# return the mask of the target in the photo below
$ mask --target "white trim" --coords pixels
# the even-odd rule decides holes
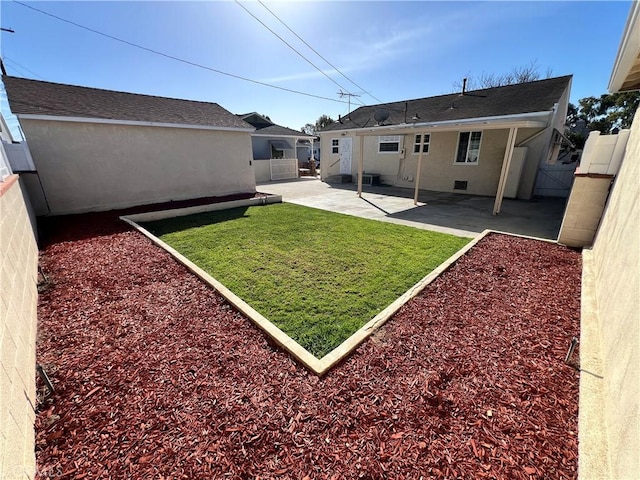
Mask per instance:
[[[377,147],[378,145],[377,153],[385,155],[386,154],[397,154],[401,152],[401,147],[402,135],[378,135]],[[393,144],[397,142],[398,148],[397,150],[383,151],[380,150],[380,144]],[[386,137],[386,140],[382,140]]]
[[[454,165],[479,165],[480,153],[482,144],[483,134],[483,130],[462,130],[458,132],[458,136],[457,145],[454,158]],[[471,137],[473,133],[480,133],[480,141],[478,147],[478,151],[477,160],[474,162],[467,162],[466,159],[469,151],[469,147],[471,143]],[[462,133],[469,133],[469,141],[465,155],[465,162],[457,162],[460,146],[460,137]]]
[[[331,138],[330,141],[330,150],[331,148],[330,154],[333,155],[339,155],[340,153],[340,137],[335,137],[337,138]],[[334,147],[338,149],[338,151],[334,153],[333,150]],[[333,144],[334,140],[338,142],[337,146]]]
[[[77,123],[111,124],[119,125],[142,126],[173,128],[228,131],[245,132],[253,133],[255,128],[227,127],[200,125],[180,124],[153,122],[107,119],[91,118],[45,115],[27,114],[17,114],[18,119],[68,122]]]
[[[481,117],[465,119],[436,122],[428,122],[411,124],[405,123],[393,125],[375,127],[355,128],[319,132],[319,136],[326,135],[339,135],[343,132],[355,132],[355,135],[380,135],[380,131],[387,131],[401,134],[408,133],[412,133],[417,130],[446,128],[450,130],[459,130],[458,127],[471,128],[478,130],[509,128],[513,127],[526,128],[540,128],[548,126],[549,117],[553,113],[552,109],[547,111],[535,112],[488,117]]]
[[[492,214],[497,215],[500,211],[508,178],[508,174],[513,155],[516,140],[518,131],[518,127],[510,129],[502,164],[493,210]]]
[[[626,80],[628,75],[638,60],[638,55],[640,52],[640,23],[638,19],[640,18],[640,2],[634,1],[632,4],[615,61],[608,87],[609,93],[614,93],[618,92]]]
[[[412,134],[413,138],[412,149],[412,155],[418,155],[421,153],[424,155],[429,155],[430,151],[431,133],[429,132],[424,132],[422,133],[418,133]],[[425,144],[427,147],[428,152],[420,152],[422,151],[415,152],[415,147],[418,146],[422,150]],[[421,136],[421,139],[419,143],[415,142],[415,136]],[[425,143],[423,137],[427,135],[429,136],[429,141]]]
[[[301,139],[305,137],[299,137],[301,136],[292,135],[288,135],[268,134],[264,134],[252,133],[253,138],[254,137],[265,137],[277,139],[278,138],[288,138]]]

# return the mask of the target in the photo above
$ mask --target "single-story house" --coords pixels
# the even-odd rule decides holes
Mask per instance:
[[[311,135],[282,126],[278,125],[271,121],[269,117],[261,115],[256,112],[237,115],[239,118],[253,126],[256,130],[252,134],[253,163],[256,181],[261,182],[272,180],[279,180],[298,177],[298,157],[297,148],[298,140],[307,139],[314,139]]]
[[[494,212],[498,214],[503,197],[530,199],[533,194],[539,169],[545,165],[554,163],[564,139],[564,125],[567,112],[572,76],[563,76],[543,80],[471,91],[464,88],[460,93],[361,107],[321,130],[321,179],[326,180],[358,180],[360,193],[362,182],[369,184],[379,183],[415,189],[416,197],[419,189],[496,196]]]
[[[115,209],[147,204],[215,196],[255,193],[255,181],[252,168],[251,136],[253,127],[215,103],[195,101],[129,93],[3,76],[3,81],[12,113],[17,116],[33,160],[32,168],[13,173],[22,173],[30,197],[37,215],[74,213]]]

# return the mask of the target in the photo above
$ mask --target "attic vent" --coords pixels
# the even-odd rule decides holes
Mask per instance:
[[[460,181],[456,180],[455,182],[454,180],[454,190],[467,190],[468,181]]]

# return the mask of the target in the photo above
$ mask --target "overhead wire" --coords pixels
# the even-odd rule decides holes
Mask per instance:
[[[251,83],[300,95],[329,101],[337,103],[347,104],[348,102],[332,98],[279,86],[230,73],[178,57],[147,47],[138,44],[100,31],[75,22],[45,11],[24,3],[17,0],[13,0],[13,2],[42,14],[72,25],[104,37],[154,54],[163,57],[215,73]]]
[[[297,54],[308,63],[312,66],[333,83],[343,90],[349,92],[349,90],[341,85],[332,78],[325,72],[306,57],[277,33],[267,25],[237,0],[234,2],[252,17],[257,21],[265,28],[275,36]],[[359,102],[363,105],[361,101]]]
[[[23,70],[41,79],[41,80],[45,80],[45,78],[33,71],[15,61],[7,56],[6,57],[5,55],[4,60],[9,63],[14,65],[13,66],[12,68],[19,70]]]
[[[334,65],[327,59],[322,55],[292,29],[277,15],[270,9],[260,0],[257,1],[286,28],[319,57],[323,60],[330,66],[338,73],[348,81],[359,89],[365,94],[376,100],[381,103],[384,103],[380,99],[373,95],[365,89],[350,78],[345,75],[339,68]]]

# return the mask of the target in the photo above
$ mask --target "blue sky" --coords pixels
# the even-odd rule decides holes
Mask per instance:
[[[233,113],[258,112],[269,116],[274,122],[296,129],[326,113],[335,118],[348,112],[347,98],[338,97],[340,88],[355,94],[352,109],[360,103],[371,104],[450,93],[463,77],[491,73],[507,73],[514,67],[536,64],[542,76],[574,74],[571,100],[605,94],[631,1],[580,2],[459,1],[365,2],[315,1],[295,2],[198,2],[140,1],[118,2],[25,2],[31,6],[76,23],[171,56],[242,77],[326,98],[322,99],[261,86],[150,53],[88,31],[30,9],[11,0],[1,0],[0,25],[16,32],[1,35],[0,52],[10,75],[99,88],[216,102]],[[319,72],[244,10],[250,11],[326,74]],[[344,78],[289,31],[270,11],[357,85]]]

